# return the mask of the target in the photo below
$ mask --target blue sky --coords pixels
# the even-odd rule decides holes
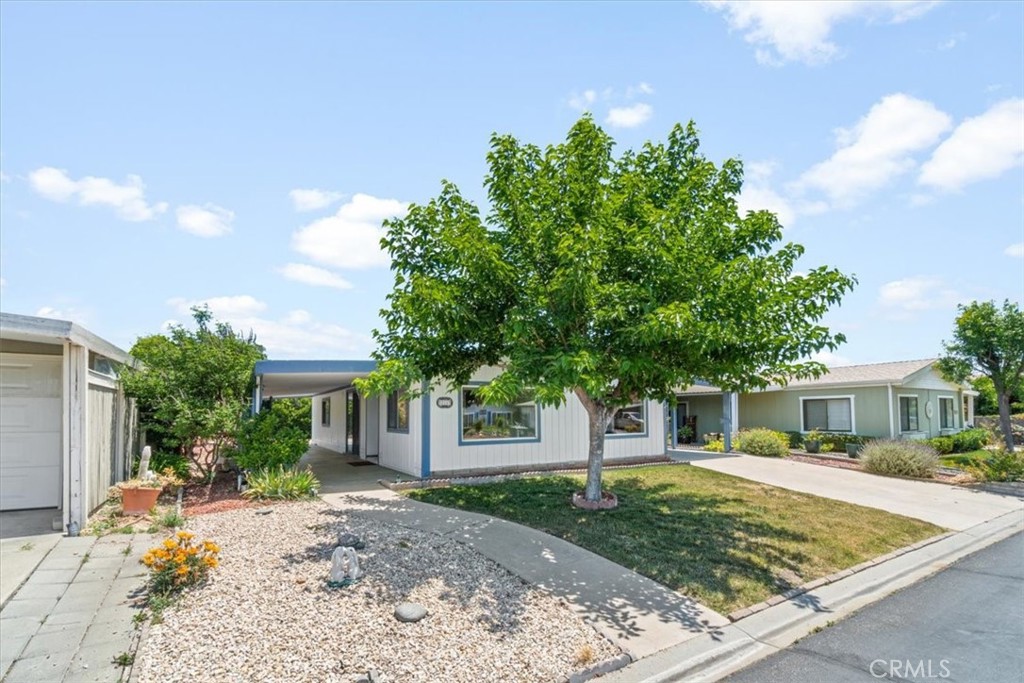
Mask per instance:
[[[558,142],[585,109],[617,139],[619,150],[665,138],[673,123],[695,119],[709,158],[740,157],[748,168],[742,206],[777,210],[791,239],[808,248],[800,268],[829,264],[856,275],[860,284],[827,319],[850,340],[827,363],[874,362],[933,356],[949,335],[958,301],[1024,298],[1024,3],[740,2],[627,4],[29,3],[0,3],[0,295],[3,311],[72,319],[125,348],[171,321],[187,321],[189,304],[207,300],[218,316],[255,333],[276,358],[366,358],[391,276],[377,245],[381,220],[435,195],[444,177],[480,201],[489,135],[498,130],[541,145]]]

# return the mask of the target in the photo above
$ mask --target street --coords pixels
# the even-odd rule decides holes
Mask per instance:
[[[835,683],[885,680],[1014,683],[1024,682],[1024,534],[1019,533],[958,562],[934,576],[897,593],[725,679],[730,683]]]

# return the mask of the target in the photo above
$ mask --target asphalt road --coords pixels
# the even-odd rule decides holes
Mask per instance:
[[[730,683],[838,683],[888,680],[921,682],[1024,683],[1024,534],[1019,533],[960,561],[932,577],[907,588],[725,679]]]

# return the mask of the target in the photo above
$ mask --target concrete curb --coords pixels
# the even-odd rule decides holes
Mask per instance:
[[[559,683],[584,683],[592,679],[622,669],[630,664],[634,661],[628,654],[624,653],[617,656],[604,660],[593,665],[571,674],[567,677],[561,679]]]
[[[665,683],[679,681],[716,681],[790,645],[819,627],[823,627],[897,591],[932,575],[965,557],[1024,530],[1024,509],[1002,515],[960,532],[946,534],[909,547],[900,554],[878,558],[873,565],[744,617],[713,634],[705,634],[645,658],[602,679],[603,683]]]

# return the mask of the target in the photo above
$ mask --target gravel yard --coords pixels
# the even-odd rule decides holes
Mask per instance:
[[[373,668],[391,683],[414,681],[554,681],[592,663],[620,654],[619,650],[556,599],[536,589],[470,549],[444,537],[375,522],[319,502],[275,505],[269,515],[258,515],[252,507],[206,515],[190,519],[189,530],[221,545],[220,564],[207,584],[187,592],[178,607],[166,610],[163,623],[150,627],[135,660],[139,683],[168,683],[174,681],[353,682]],[[354,586],[332,590],[325,585],[338,531],[346,530],[361,536],[368,546],[358,554],[365,576]],[[402,601],[420,602],[430,614],[418,623],[399,623],[393,616],[395,606]]]

